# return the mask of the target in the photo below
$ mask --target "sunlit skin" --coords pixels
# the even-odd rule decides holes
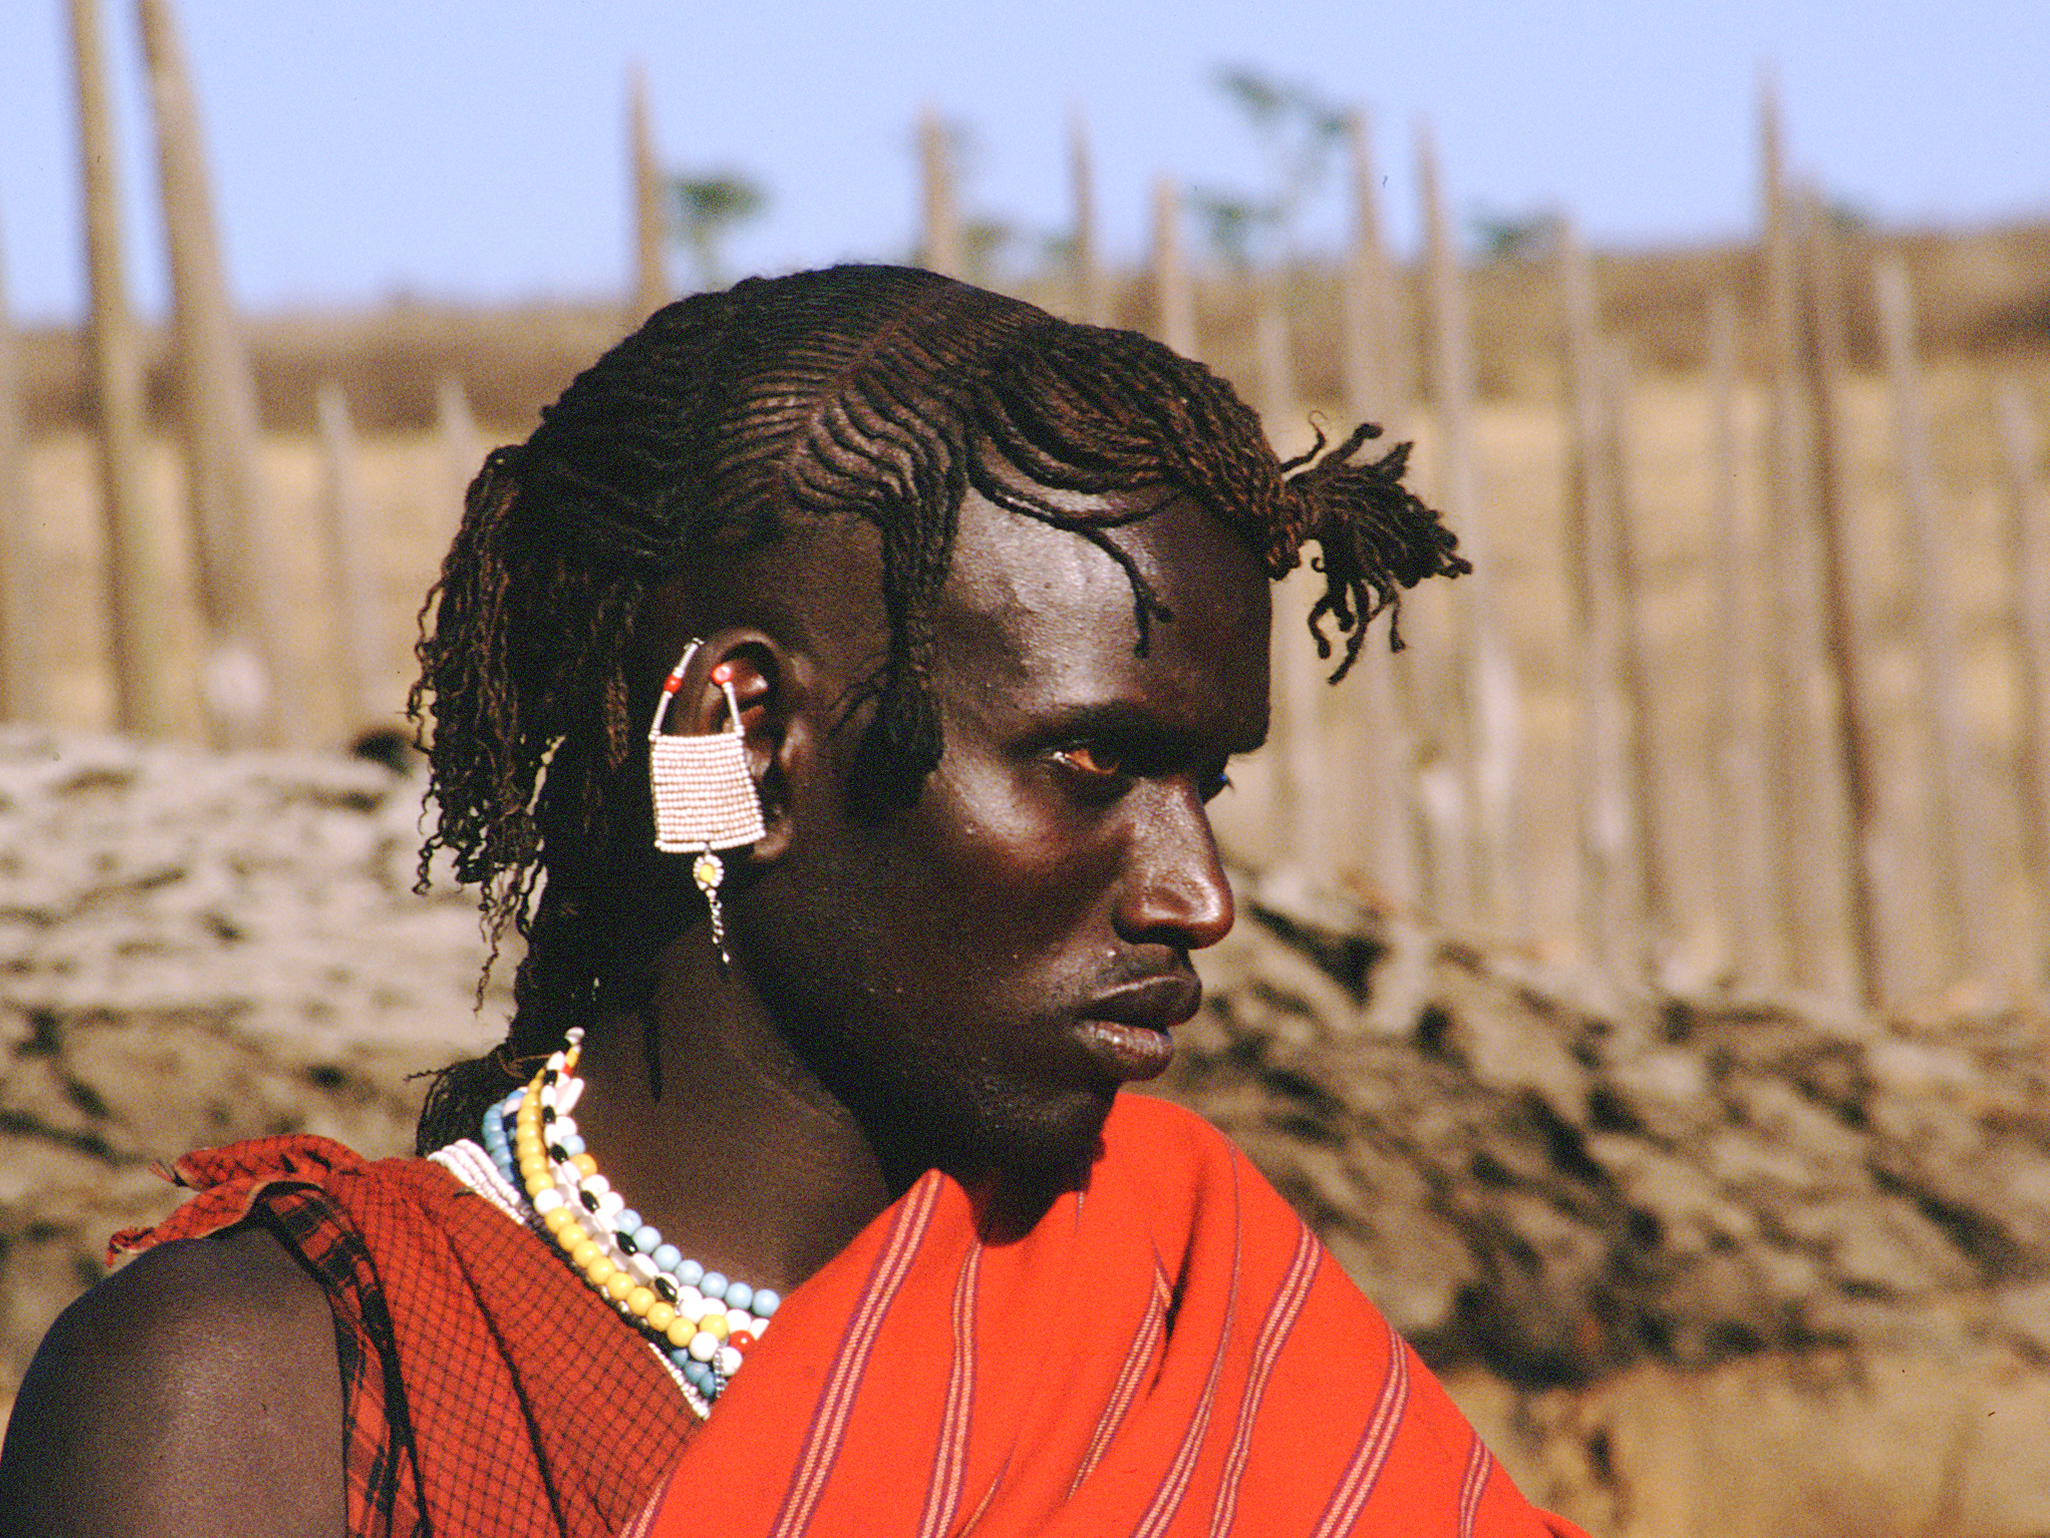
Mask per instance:
[[[937,1164],[987,1192],[1027,1199],[1081,1178],[1118,1086],[1164,1067],[1169,1032],[1199,1005],[1191,955],[1227,932],[1234,907],[1205,812],[1231,757],[1259,746],[1267,721],[1268,582],[1256,559],[1211,517],[1177,500],[1115,532],[1169,607],[1142,659],[1126,575],[1086,540],[969,498],[937,624],[932,684],[943,718],[946,752],[911,808],[878,821],[853,815],[846,788],[860,722],[843,726],[841,703],[883,654],[875,536],[856,519],[795,531],[767,552],[694,566],[656,593],[636,634],[635,685],[645,706],[691,636],[705,636],[670,724],[696,733],[725,727],[721,678],[736,688],[768,835],[734,860],[727,901],[736,966],[722,980],[682,858],[644,856],[618,873],[650,903],[675,903],[679,929],[654,958],[648,1017],[619,1012],[591,1024],[579,1121],[598,1163],[652,1223],[707,1265],[788,1292],[839,1251],[919,1173]],[[69,1310],[36,1360],[0,1478],[0,1530],[280,1537],[342,1530],[342,1405],[332,1320],[323,1290],[264,1228],[156,1247]]]
[[[1118,532],[1175,617],[1154,624],[1148,656],[1136,656],[1132,593],[1122,570],[1085,540],[969,498],[938,626],[934,678],[947,748],[912,809],[876,824],[851,814],[845,791],[855,731],[835,731],[836,704],[875,661],[880,641],[871,585],[799,583],[820,601],[801,651],[750,627],[709,636],[694,731],[723,720],[713,673],[728,666],[762,775],[770,831],[737,879],[729,911],[737,968],[720,983],[701,926],[665,949],[657,999],[664,1083],[657,1101],[634,1021],[606,1022],[585,1054],[591,1090],[579,1119],[600,1164],[666,1234],[685,1234],[729,1272],[788,1287],[835,1252],[919,1172],[935,1163],[970,1181],[1006,1174],[1034,1183],[1069,1178],[1089,1156],[1117,1085],[1165,1066],[1168,1032],[1200,1003],[1190,956],[1228,931],[1234,907],[1206,814],[1231,756],[1259,746],[1267,721],[1268,582],[1252,554],[1202,511],[1178,501]],[[847,536],[837,534],[806,558],[844,571]]]

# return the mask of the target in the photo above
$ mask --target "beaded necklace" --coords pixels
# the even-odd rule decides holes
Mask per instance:
[[[482,1129],[485,1147],[508,1182],[524,1190],[555,1244],[586,1282],[663,1350],[685,1379],[709,1401],[716,1399],[779,1308],[779,1294],[707,1271],[699,1262],[684,1257],[614,1191],[587,1151],[571,1114],[586,1086],[574,1073],[584,1032],[578,1028],[568,1031],[568,1046],[552,1054],[530,1083],[487,1110]]]

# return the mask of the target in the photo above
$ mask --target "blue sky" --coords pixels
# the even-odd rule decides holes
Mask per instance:
[[[682,170],[740,169],[768,187],[770,206],[732,242],[735,272],[907,254],[915,225],[914,119],[925,103],[966,126],[971,138],[964,203],[1035,233],[1067,222],[1065,123],[1072,107],[1087,114],[1096,146],[1099,219],[1112,254],[1136,256],[1145,246],[1147,190],[1156,176],[1250,190],[1263,178],[1254,136],[1214,82],[1220,65],[1245,65],[1371,112],[1393,238],[1414,240],[1413,131],[1428,119],[1461,216],[1569,208],[1596,242],[1642,244],[1715,239],[1746,231],[1753,217],[1756,83],[1764,66],[1777,72],[1792,162],[1836,197],[1887,223],[1971,224],[2050,213],[2050,4],[2043,0],[1726,0],[1714,5],[1602,0],[1328,4],[1239,0],[759,0],[749,6],[559,0],[179,0],[178,17],[198,83],[232,283],[249,308],[375,303],[400,293],[456,302],[599,296],[622,289],[628,258],[624,104],[629,64],[645,62],[663,158]],[[9,0],[0,7],[0,245],[10,309],[27,320],[75,316],[83,293],[77,157],[63,0]],[[135,292],[144,309],[160,309],[165,289],[138,44],[130,0],[107,0]],[[1338,226],[1338,204],[1329,196],[1305,221],[1310,240]]]

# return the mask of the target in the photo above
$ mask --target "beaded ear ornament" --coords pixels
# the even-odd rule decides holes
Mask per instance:
[[[694,638],[665,680],[649,732],[651,789],[656,825],[655,847],[665,853],[696,853],[691,869],[693,880],[707,900],[714,946],[723,974],[729,966],[720,891],[725,869],[717,851],[750,845],[766,834],[759,796],[748,767],[737,699],[731,682],[722,682],[731,730],[698,735],[667,734],[662,730],[673,699],[682,687],[684,673],[703,641]]]

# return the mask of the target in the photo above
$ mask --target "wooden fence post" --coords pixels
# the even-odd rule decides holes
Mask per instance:
[[[1353,214],[1352,235],[1341,277],[1341,367],[1347,417],[1355,421],[1374,421],[1392,430],[1391,414],[1399,393],[1393,377],[1392,298],[1386,255],[1382,242],[1367,123],[1362,112],[1348,111],[1345,115]]]
[[[1774,580],[1772,716],[1774,802],[1780,819],[1779,844],[1793,854],[1779,863],[1781,890],[1778,918],[1788,932],[1788,982],[1844,998],[1854,997],[1845,922],[1840,795],[1834,752],[1824,745],[1834,726],[1833,713],[1823,708],[1822,630],[1818,552],[1809,472],[1808,427],[1800,370],[1800,298],[1775,93],[1769,80],[1761,90],[1763,237],[1771,414],[1767,549]]]
[[[176,716],[166,641],[171,613],[166,530],[152,514],[145,475],[146,420],[142,360],[127,295],[116,155],[97,0],[70,0],[70,19],[77,93],[91,311],[89,336],[101,499],[108,568],[108,646],[118,726],[125,731],[155,736],[171,733]]]
[[[1471,926],[1476,922],[1476,811],[1472,772],[1471,679],[1467,663],[1466,592],[1443,592],[1425,644],[1410,664],[1421,743],[1417,791],[1424,814],[1423,869],[1426,914],[1439,922]],[[1440,510],[1460,537],[1463,554],[1473,556],[1467,530],[1453,521],[1465,471],[1452,430],[1446,357],[1439,344],[1442,332],[1436,212],[1438,189],[1424,128],[1418,125],[1418,156],[1424,175],[1419,191],[1424,207],[1424,245],[1419,292],[1419,393],[1437,419],[1439,460],[1430,480]]]
[[[1313,886],[1325,886],[1337,865],[1329,779],[1333,767],[1325,748],[1323,709],[1327,665],[1318,657],[1306,619],[1322,588],[1321,578],[1301,567],[1274,589],[1271,652],[1273,661],[1275,721],[1270,751],[1274,757],[1274,796],[1269,810],[1270,844],[1277,861],[1305,875]]]
[[[481,434],[475,421],[461,380],[452,373],[441,376],[437,388],[437,432],[440,442],[444,481],[447,488],[445,502],[450,511],[449,527],[452,533],[463,517],[468,486],[480,469],[484,453]]]
[[[376,723],[384,725],[392,710],[380,707],[379,690],[384,657],[382,607],[371,575],[375,554],[361,487],[357,441],[343,391],[330,380],[318,388],[317,411],[325,478],[321,512],[332,585],[329,603],[342,717],[346,733],[352,736]]]
[[[1871,686],[1865,672],[1873,641],[1864,622],[1859,575],[1851,539],[1852,511],[1846,489],[1840,387],[1847,356],[1840,259],[1819,199],[1808,189],[1800,199],[1799,216],[1809,306],[1803,358],[1808,394],[1814,409],[1813,465],[1822,588],[1823,645],[1834,676],[1835,734],[1850,843],[1845,864],[1852,976],[1858,1000],[1870,1009],[1883,1009],[1897,994],[1887,971],[1900,960],[1886,942],[1880,901],[1902,875],[1880,802],[1876,773],[1878,751]]]
[[[1652,606],[1637,543],[1640,514],[1633,495],[1630,428],[1631,374],[1621,351],[1605,347],[1600,363],[1602,449],[1611,510],[1609,529],[1617,598],[1619,679],[1630,715],[1630,818],[1635,858],[1630,901],[1642,918],[1639,962],[1653,978],[1679,938],[1679,917],[1671,867],[1665,857],[1673,821],[1667,810],[1666,760],[1656,708],[1657,688],[1648,623]]]
[[[46,716],[46,682],[38,628],[30,618],[42,607],[42,577],[34,533],[36,526],[28,500],[25,423],[19,351],[5,290],[4,247],[0,247],[0,721],[27,721]]]
[[[1875,296],[1893,405],[1902,509],[1907,527],[1911,610],[1920,661],[1932,778],[1928,822],[1939,929],[1948,959],[1963,964],[1980,986],[1996,986],[2011,980],[2000,936],[2005,932],[1987,848],[1982,805],[1986,789],[1976,768],[1964,705],[1955,598],[1950,578],[1952,554],[1942,538],[1914,330],[1914,302],[1905,266],[1890,254],[1875,266]]]
[[[1562,560],[1567,578],[1569,627],[1577,639],[1576,781],[1579,840],[1576,880],[1579,945],[1583,960],[1634,974],[1642,952],[1638,842],[1643,830],[1636,825],[1623,745],[1624,729],[1618,706],[1618,669],[1623,644],[1615,530],[1618,507],[1603,419],[1608,406],[1600,370],[1601,347],[1591,269],[1572,220],[1563,219],[1558,228],[1568,405],[1567,489]]]
[[[1512,661],[1502,638],[1493,597],[1473,419],[1473,371],[1467,302],[1428,129],[1419,129],[1419,166],[1426,216],[1435,396],[1444,442],[1443,512],[1475,569],[1453,589],[1462,632],[1460,691],[1465,714],[1464,729],[1470,908],[1462,917],[1497,935],[1522,933],[1527,918],[1516,836],[1518,702]]]
[[[1269,284],[1255,280],[1253,286],[1256,393],[1258,405],[1270,441],[1279,453],[1287,455],[1296,427],[1295,416],[1300,404],[1292,358],[1288,325]]]
[[[1275,718],[1272,750],[1275,762],[1275,795],[1270,817],[1275,855],[1321,886],[1333,871],[1331,768],[1324,741],[1323,706],[1326,666],[1318,656],[1306,621],[1323,583],[1302,567],[1275,589],[1272,620]],[[1270,286],[1256,277],[1253,281],[1256,386],[1254,396],[1270,441],[1281,455],[1291,453],[1299,405],[1285,322],[1276,308]]]
[[[218,735],[229,745],[282,744],[288,723],[304,719],[294,705],[295,681],[284,663],[287,604],[275,542],[261,503],[256,408],[249,360],[231,310],[219,248],[194,93],[167,0],[137,0],[155,114],[162,200],[172,271],[180,416],[186,437],[188,489],[197,530],[202,596],[214,650],[205,667],[204,689]]]
[[[1349,685],[1354,692],[1351,709],[1340,713],[1340,730],[1347,746],[1341,760],[1358,766],[1349,779],[1356,792],[1358,825],[1371,879],[1381,898],[1401,912],[1411,912],[1420,900],[1418,840],[1424,823],[1417,787],[1416,736],[1409,713],[1407,660],[1372,641]],[[1352,237],[1342,277],[1341,332],[1346,424],[1373,420],[1391,434],[1400,434],[1395,411],[1403,393],[1393,377],[1392,286],[1381,232],[1367,125],[1362,113],[1346,113],[1353,211]]]
[[[922,113],[920,132],[922,174],[924,242],[921,265],[940,275],[958,278],[964,276],[956,192],[954,159],[950,128],[935,108],[927,106]]]
[[[2037,489],[2040,447],[2021,388],[2012,378],[2002,383],[1997,399],[1998,433],[2007,501],[2014,643],[2020,692],[2017,779],[2023,816],[2025,862],[2030,873],[2035,922],[2030,977],[2039,998],[2050,981],[2050,509]]]
[[[1086,119],[1079,105],[1071,110],[1069,127],[1071,182],[1074,211],[1073,239],[1070,253],[1072,300],[1077,318],[1090,325],[1111,324],[1110,306],[1098,250],[1092,154]]]
[[[645,67],[637,63],[631,71],[629,89],[629,127],[636,256],[634,285],[629,329],[634,329],[669,300],[671,292],[667,272],[668,213],[665,181],[656,155]]]
[[[1413,727],[1406,654],[1390,652],[1378,626],[1365,642],[1359,663],[1344,685],[1354,696],[1338,714],[1338,736],[1345,746],[1333,763],[1346,766],[1355,804],[1349,811],[1359,832],[1365,875],[1382,905],[1412,916],[1421,902],[1421,844],[1425,835],[1424,810],[1419,797],[1416,731]]]
[[[1180,198],[1174,182],[1166,177],[1157,178],[1154,191],[1154,238],[1153,253],[1157,338],[1173,351],[1186,357],[1195,357],[1197,344],[1193,296],[1182,244]]]
[[[1784,974],[1783,934],[1777,922],[1777,888],[1764,747],[1766,728],[1762,694],[1766,672],[1764,607],[1758,597],[1755,521],[1744,517],[1740,468],[1750,459],[1741,440],[1738,410],[1738,316],[1735,302],[1727,290],[1718,290],[1711,300],[1708,348],[1712,404],[1711,493],[1716,565],[1715,646],[1724,663],[1716,670],[1712,767],[1719,830],[1716,886],[1729,974],[1735,982],[1753,985]]]

